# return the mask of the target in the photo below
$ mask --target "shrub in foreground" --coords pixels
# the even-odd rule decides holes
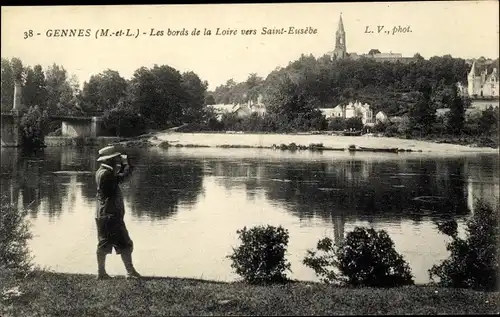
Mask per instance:
[[[29,230],[29,225],[25,218],[25,214],[17,210],[14,205],[8,202],[6,197],[2,197],[0,217],[0,269],[8,269],[23,272],[27,272],[32,269],[31,256],[27,245],[32,236]]]
[[[452,237],[452,241],[446,246],[451,255],[438,265],[434,265],[429,271],[430,278],[434,281],[436,277],[440,279],[437,284],[447,287],[467,288],[489,290],[493,290],[498,289],[499,269],[499,254],[498,250],[499,232],[498,225],[499,215],[499,203],[493,208],[482,201],[478,201],[472,216],[466,223],[466,239],[459,238],[455,230],[447,230],[448,227],[456,228],[457,224],[444,226],[445,225],[438,226],[441,232]]]
[[[303,263],[314,270],[324,283],[341,282],[351,285],[357,286],[390,287],[415,284],[408,264],[395,249],[393,242],[385,230],[377,231],[371,228],[356,227],[353,231],[348,233],[344,241],[336,246],[330,238],[324,238],[317,243],[317,251],[308,250],[308,255],[304,258]]]
[[[289,237],[288,231],[280,226],[276,227],[268,225],[269,226],[258,226],[248,229],[245,227],[241,230],[236,231],[242,243],[237,248],[233,248],[233,253],[228,256],[232,261],[231,267],[247,282],[252,284],[271,283],[278,283],[287,281],[286,271],[290,269],[290,264],[285,258]]]

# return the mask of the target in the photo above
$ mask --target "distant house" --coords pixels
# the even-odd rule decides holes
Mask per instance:
[[[345,118],[360,117],[361,117],[362,121],[364,125],[369,125],[374,123],[374,119],[372,109],[371,111],[370,107],[371,106],[366,103],[362,104],[358,101],[354,102],[351,102],[347,105],[345,107],[345,115],[344,113]]]
[[[238,104],[232,109],[232,113],[236,115],[239,118],[243,118],[248,116],[251,115],[252,111],[251,110],[247,105],[243,104],[244,105]]]
[[[375,115],[375,122],[378,123],[386,123],[388,121],[388,117],[384,112],[380,111]]]
[[[243,118],[255,113],[263,114],[267,111],[264,105],[253,104],[247,103],[249,104],[220,104],[212,105],[216,113],[218,121],[220,120],[224,114],[235,114],[239,118]]]
[[[333,108],[321,108],[319,109],[322,113],[328,119],[336,118],[340,118],[347,119],[355,117],[361,117],[364,125],[375,124],[372,110],[370,109],[370,105],[356,101],[355,103],[351,102],[346,105],[338,105]]]
[[[211,106],[214,110],[217,116],[217,120],[218,118],[220,120],[225,113],[231,113],[235,105],[233,104],[214,104],[216,105],[211,105]]]

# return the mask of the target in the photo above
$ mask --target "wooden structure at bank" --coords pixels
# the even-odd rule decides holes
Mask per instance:
[[[10,111],[1,113],[1,147],[20,147],[22,140],[20,129],[21,119],[28,109],[22,105],[22,88],[20,83],[16,82],[14,86],[14,100],[12,109]],[[61,121],[61,135],[64,137],[73,138],[100,137],[102,117],[93,116],[89,117],[54,116],[49,116],[49,120],[57,120]]]

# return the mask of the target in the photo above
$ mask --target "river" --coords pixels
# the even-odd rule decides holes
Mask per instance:
[[[126,200],[126,221],[135,245],[134,258],[138,271],[145,275],[185,277],[230,281],[237,279],[226,257],[239,242],[236,230],[261,224],[282,225],[290,234],[287,257],[293,266],[291,277],[301,280],[317,280],[313,271],[301,264],[307,249],[314,248],[319,239],[328,236],[338,241],[357,225],[387,230],[396,247],[409,263],[417,283],[429,282],[427,269],[449,256],[445,245],[450,239],[437,230],[436,223],[443,215],[414,215],[407,212],[418,196],[444,196],[457,210],[452,216],[457,219],[462,235],[464,219],[474,210],[474,198],[482,198],[489,202],[498,198],[499,186],[498,154],[464,154],[451,155],[420,153],[391,154],[335,152],[292,152],[261,149],[175,148],[167,149],[151,148],[132,151],[131,156],[136,167],[134,174],[122,187]],[[17,205],[28,210],[34,236],[30,244],[36,264],[58,272],[81,273],[96,273],[95,255],[96,237],[94,217],[96,191],[93,173],[97,168],[97,148],[47,148],[37,154],[25,155],[14,149],[1,148],[1,192]],[[108,261],[108,274],[123,275],[124,269],[119,257],[112,255]]]

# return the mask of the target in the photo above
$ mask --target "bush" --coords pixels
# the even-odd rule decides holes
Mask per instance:
[[[9,203],[6,197],[2,197],[0,217],[0,269],[9,269],[22,272],[27,272],[32,269],[31,256],[27,245],[28,241],[32,236],[29,230],[29,225],[25,219],[25,214],[17,210],[14,205]]]
[[[328,125],[328,129],[334,131],[342,131],[346,128],[345,121],[346,120],[341,117],[335,117],[330,119]]]
[[[258,226],[248,229],[245,227],[237,232],[242,243],[238,248],[233,248],[233,253],[229,257],[232,261],[231,267],[235,270],[238,275],[242,276],[245,281],[252,284],[269,283],[278,283],[287,281],[286,270],[290,270],[290,264],[285,260],[285,255],[289,238],[288,230],[284,229],[281,226],[277,227],[269,226]]]
[[[378,231],[357,227],[347,234],[345,240],[337,246],[328,238],[321,239],[317,245],[317,251],[307,250],[308,254],[304,259],[303,263],[314,270],[324,283],[341,282],[351,285],[358,286],[389,287],[414,284],[409,266],[400,254],[395,250],[393,241],[384,230]]]
[[[386,132],[387,128],[388,128],[388,124],[387,124],[383,122],[378,121],[374,126],[373,131],[377,133],[382,133]]]
[[[447,287],[467,288],[489,290],[493,290],[498,288],[497,282],[499,277],[499,264],[498,243],[499,239],[498,220],[499,205],[497,201],[496,210],[482,201],[478,201],[472,217],[466,222],[466,238],[462,239],[458,237],[455,230],[445,230],[448,226],[439,226],[441,232],[452,237],[453,240],[447,245],[447,249],[451,252],[450,257],[439,264],[432,267],[429,271],[429,276],[433,281],[438,276],[439,280],[437,284]],[[455,223],[452,227],[456,227]]]
[[[362,129],[364,125],[361,118],[359,117],[352,117],[345,120],[345,127],[348,129],[352,129],[356,131],[362,130]]]

